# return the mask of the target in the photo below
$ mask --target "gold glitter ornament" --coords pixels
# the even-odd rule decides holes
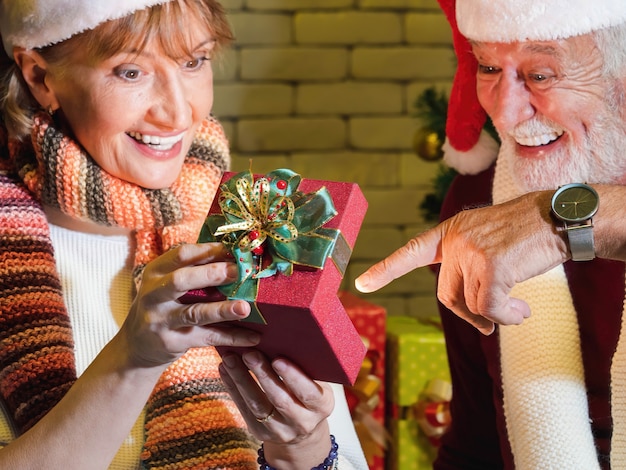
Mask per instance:
[[[413,139],[413,148],[417,156],[427,161],[433,161],[440,160],[443,156],[442,147],[443,143],[437,132],[427,128],[416,129]]]

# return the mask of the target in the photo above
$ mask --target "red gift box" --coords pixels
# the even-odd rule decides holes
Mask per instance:
[[[364,340],[368,348],[361,372],[354,385],[346,387],[346,394],[354,423],[367,459],[370,470],[384,470],[384,453],[389,437],[385,427],[385,358],[386,336],[386,318],[387,314],[385,308],[367,301],[347,291],[340,291],[339,296],[342,303],[357,330]]]
[[[341,247],[344,252],[326,260],[321,269],[303,268],[295,264],[291,275],[279,273],[259,280],[256,299],[250,304],[257,308],[265,322],[240,321],[240,326],[262,333],[261,343],[255,348],[264,352],[269,358],[284,357],[290,359],[314,379],[349,385],[355,382],[366,353],[366,348],[337,295],[345,267],[355,243],[368,204],[357,184],[349,183],[302,179],[297,187],[297,191],[307,194],[326,188],[338,213],[323,225],[324,229],[336,229],[341,233],[333,253],[337,254]],[[189,292],[180,300],[187,303],[217,300],[226,298],[215,287]],[[240,174],[226,173],[208,215],[221,214],[220,193],[226,190],[223,183]],[[221,353],[229,350],[240,351],[245,348],[217,347]],[[260,176],[254,175],[255,182]]]

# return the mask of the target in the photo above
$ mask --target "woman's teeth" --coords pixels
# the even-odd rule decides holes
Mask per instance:
[[[535,136],[516,136],[515,140],[519,145],[531,147],[540,146],[545,145],[554,141],[558,139],[565,132],[561,130],[562,131],[556,131],[546,134],[539,135]]]
[[[128,135],[140,142],[156,150],[165,151],[169,150],[176,144],[184,137],[184,133],[174,136],[165,137],[150,135],[146,135],[136,132],[129,132]]]

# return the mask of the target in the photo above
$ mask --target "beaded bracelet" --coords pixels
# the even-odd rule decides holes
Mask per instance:
[[[323,463],[315,467],[311,468],[311,470],[336,470],[338,461],[338,445],[336,442],[334,435],[330,435],[331,445],[331,449],[328,456],[325,459]],[[265,459],[264,452],[264,448],[262,443],[258,451],[258,457],[257,461],[259,464],[259,470],[278,470],[273,467],[269,465]]]

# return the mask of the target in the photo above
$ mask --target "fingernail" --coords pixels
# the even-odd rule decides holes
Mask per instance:
[[[236,363],[236,360],[235,355],[231,354],[227,354],[222,357],[222,360],[225,365],[230,368],[234,367]]]
[[[490,336],[495,330],[495,325],[493,324],[489,326],[483,326],[478,328],[481,333],[486,336]]]
[[[245,301],[235,301],[232,307],[232,310],[234,314],[242,318],[244,318],[248,316],[250,312],[250,305]]]
[[[523,319],[528,319],[531,315],[531,311],[527,303],[522,300],[515,298],[509,298],[508,304],[513,312],[516,312],[521,314],[522,319],[520,319],[520,324]]]
[[[227,264],[226,271],[226,275],[228,279],[232,280],[236,280],[238,277],[238,268],[236,264]]]
[[[247,338],[248,340],[253,346],[259,344],[261,340],[261,335],[258,333],[250,331],[250,333],[248,333]]]
[[[362,292],[366,289],[370,282],[371,278],[371,276],[367,273],[365,273],[355,279],[355,286],[358,290]]]
[[[275,372],[279,374],[280,375],[284,373],[287,369],[287,363],[282,359],[277,359],[272,362],[272,366]]]
[[[262,359],[260,353],[254,351],[243,353],[242,358],[245,364],[250,367],[256,365],[260,363]]]

